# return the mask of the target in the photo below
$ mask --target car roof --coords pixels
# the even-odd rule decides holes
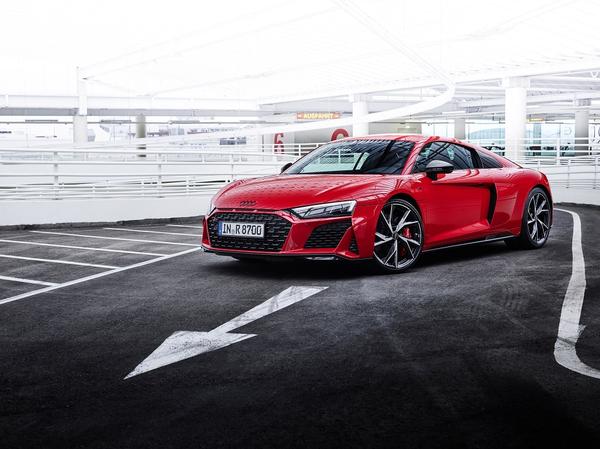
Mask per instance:
[[[356,137],[348,137],[340,140],[344,141],[349,140],[400,140],[409,141],[417,143],[419,142],[439,140],[443,138],[436,136],[430,136],[419,134],[404,134],[388,133],[386,134],[375,134]]]
[[[432,135],[414,134],[404,134],[388,133],[386,134],[375,134],[356,137],[349,137],[337,140],[340,141],[365,140],[399,140],[417,143],[426,143],[438,141],[453,143],[474,148],[481,149],[477,146],[460,140],[455,138]]]
[[[363,140],[397,140],[413,142],[416,144],[423,144],[437,141],[453,143],[468,147],[493,157],[503,165],[503,166],[508,167],[518,166],[519,165],[483,147],[462,141],[455,138],[449,137],[435,136],[419,134],[404,134],[389,133],[385,134],[375,134],[356,137],[349,137],[337,140],[332,142],[344,141]]]

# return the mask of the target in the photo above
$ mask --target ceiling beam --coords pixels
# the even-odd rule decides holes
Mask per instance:
[[[549,103],[561,101],[573,101],[579,99],[593,99],[600,98],[600,91],[591,91],[589,92],[573,92],[557,94],[541,95],[531,95],[527,96],[527,103]],[[459,107],[463,108],[493,106],[496,105],[502,105],[506,102],[504,96],[492,99],[466,101],[458,103]]]
[[[460,73],[449,73],[458,88],[463,83],[472,83],[496,81],[506,77],[529,76],[537,76],[576,71],[600,70],[600,57],[583,60],[579,59],[547,63],[507,69],[499,69],[473,70]],[[442,83],[433,77],[421,77],[413,79],[395,80],[370,84],[364,84],[351,87],[344,87],[322,91],[306,92],[295,94],[258,98],[257,102],[262,105],[281,103],[296,101],[321,99],[339,96],[361,94],[372,94],[391,91],[430,87],[438,87],[443,90]]]

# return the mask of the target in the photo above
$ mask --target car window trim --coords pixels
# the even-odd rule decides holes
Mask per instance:
[[[463,149],[464,149],[470,153],[472,157],[474,168],[467,168],[463,169],[455,168],[454,171],[470,170],[475,169],[480,169],[484,168],[481,160],[476,150],[463,145],[452,142],[441,140],[435,140],[437,141],[430,142],[425,145],[419,150],[416,158],[414,161],[411,173],[413,174],[424,173],[423,171],[417,171],[417,163],[419,155],[423,152],[427,150],[427,148],[436,143],[439,143],[449,145],[454,145]]]
[[[464,145],[459,144],[455,143],[451,143],[454,145],[464,149],[470,152],[474,165],[473,169],[479,169],[484,168],[481,160],[477,151]]]
[[[493,169],[500,169],[504,167],[501,162],[501,161],[496,158],[496,154],[490,151],[491,154],[486,154],[485,152],[478,150],[476,150],[478,156],[481,161],[481,168],[484,169],[488,170]],[[483,155],[492,160],[498,165],[494,167],[484,167],[484,165],[482,155]]]

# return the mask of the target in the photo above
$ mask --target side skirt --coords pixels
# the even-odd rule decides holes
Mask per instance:
[[[465,242],[449,245],[432,248],[422,251],[423,253],[436,251],[465,246],[487,243],[504,240],[515,237],[514,235],[510,234],[499,236],[494,236],[483,239]]]

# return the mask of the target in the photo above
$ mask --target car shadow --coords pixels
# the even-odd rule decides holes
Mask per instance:
[[[204,265],[203,269],[211,274],[220,275],[231,275],[256,278],[300,280],[334,280],[355,279],[364,277],[394,275],[393,273],[383,273],[372,267],[368,261],[315,261],[299,259],[258,259],[247,261],[239,261],[228,257],[211,255],[211,261]],[[502,242],[453,248],[424,253],[418,263],[407,272],[408,273],[442,265],[449,265],[463,261],[473,261],[498,255],[514,253]]]
[[[271,260],[255,259],[247,261],[239,261],[228,257],[214,256],[220,259],[214,259],[216,263],[208,263],[202,268],[207,272],[218,275],[231,275],[256,278],[262,278],[272,280],[280,279],[293,280],[334,280],[355,279],[371,275],[373,272],[367,263],[363,261],[354,262],[340,261],[314,261],[299,259],[275,259]]]

